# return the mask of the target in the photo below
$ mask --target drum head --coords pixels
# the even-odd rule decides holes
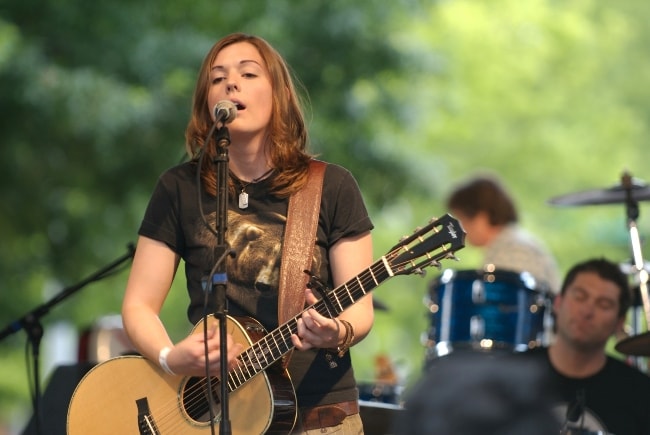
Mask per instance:
[[[80,338],[78,356],[80,362],[86,362],[97,363],[102,362],[114,357],[123,355],[136,353],[131,342],[123,328],[121,316],[117,315],[105,316],[97,319],[93,325],[84,331]]]

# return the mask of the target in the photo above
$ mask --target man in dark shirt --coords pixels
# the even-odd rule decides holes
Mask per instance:
[[[606,354],[605,347],[608,340],[624,323],[631,301],[628,279],[618,265],[605,259],[590,259],[574,266],[569,270],[561,287],[560,294],[555,297],[553,304],[555,319],[555,340],[546,348],[533,349],[525,354],[537,356],[548,369],[552,385],[558,399],[556,410],[563,423],[563,433],[602,433],[620,435],[650,435],[650,377],[636,369]]]

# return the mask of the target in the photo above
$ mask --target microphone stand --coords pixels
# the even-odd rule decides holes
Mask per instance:
[[[229,417],[229,409],[227,384],[228,372],[227,356],[228,352],[227,343],[227,309],[226,292],[227,276],[225,259],[230,254],[230,250],[225,240],[227,225],[228,197],[228,147],[230,143],[229,131],[224,122],[222,126],[215,131],[216,153],[214,160],[216,167],[216,212],[215,221],[217,241],[215,248],[215,259],[217,259],[210,281],[216,300],[215,315],[219,322],[221,364],[220,365],[220,402],[221,406],[220,435],[231,435],[231,425]],[[209,397],[213,397],[210,388]]]
[[[64,289],[53,298],[47,302],[37,307],[28,313],[12,322],[0,332],[0,341],[23,328],[27,334],[32,350],[34,382],[34,393],[32,397],[32,403],[36,428],[36,433],[42,433],[41,416],[41,403],[39,360],[40,352],[40,345],[43,334],[43,327],[40,321],[41,317],[49,313],[50,309],[88,284],[99,280],[107,276],[108,273],[127,260],[134,256],[135,249],[133,244],[129,244],[127,253],[94,274],[83,280],[77,284]]]

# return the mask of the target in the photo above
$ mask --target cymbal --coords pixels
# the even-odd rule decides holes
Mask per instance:
[[[588,190],[558,196],[550,199],[548,203],[552,205],[567,206],[600,205],[607,204],[622,204],[627,202],[627,193],[628,189],[622,183],[608,188]],[[650,200],[650,185],[636,178],[632,178],[629,189],[632,200],[639,201]]]
[[[626,338],[620,341],[615,345],[615,349],[619,352],[627,355],[642,356],[650,356],[650,332],[646,332],[644,333]]]

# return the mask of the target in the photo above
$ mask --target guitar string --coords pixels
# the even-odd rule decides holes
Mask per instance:
[[[240,373],[249,376],[243,376],[244,381],[237,380],[240,386],[253,376],[263,370],[266,366],[270,365],[265,353],[254,352],[254,348],[260,346],[254,346],[249,348],[239,356],[244,363],[244,368],[238,367]],[[183,401],[185,407],[191,409],[195,406],[207,401],[206,381],[204,377],[191,386],[186,388],[185,394],[178,399]],[[174,402],[172,407],[167,407],[163,406],[159,415],[154,421],[158,428],[167,428],[169,419],[174,417],[177,411],[177,406]],[[280,327],[275,331],[280,333],[282,340],[280,340],[286,349],[280,349],[280,356],[276,358],[273,352],[272,346],[269,346],[273,362],[279,358],[291,348],[287,344],[290,340],[290,336],[297,330],[291,330],[291,325],[289,325],[288,335],[284,332],[285,328]],[[355,299],[351,295],[357,291],[346,287],[352,287],[357,281],[351,280],[349,285],[345,285],[340,287],[341,296],[346,296],[353,304]],[[271,338],[277,343],[276,334],[272,333],[261,338],[268,346]],[[236,374],[237,369],[229,371],[229,385]],[[370,272],[362,273],[366,281],[372,280]],[[253,375],[249,373],[242,373],[245,368],[253,371]],[[360,297],[366,294],[361,288]],[[260,360],[260,354],[264,358],[264,362]],[[257,365],[253,360],[253,355],[257,361]],[[179,425],[184,423],[175,420]],[[187,400],[182,400],[184,396]]]
[[[207,396],[206,381],[203,377],[193,385],[186,388],[184,396],[188,399],[183,402],[186,410],[198,405],[202,405],[208,401]],[[169,428],[168,419],[174,418],[172,425],[175,421],[178,427],[184,424],[184,419],[179,420],[174,417],[178,410],[178,406],[174,401],[170,401],[172,406],[162,406],[160,414],[156,413],[157,417],[154,421],[157,428]],[[253,358],[250,356],[252,347],[240,355],[242,359],[246,356],[250,360],[244,364],[250,368],[254,363],[249,362]],[[262,363],[256,354],[256,359],[258,359],[258,366],[264,367],[264,364],[269,364],[267,359]],[[253,367],[254,374],[258,373],[260,370]],[[232,379],[233,374],[233,370],[231,370],[228,377]],[[205,419],[204,423],[208,425],[209,419]],[[290,341],[291,330],[288,336]],[[207,413],[207,407],[205,412],[201,417]],[[253,376],[249,374],[249,380]],[[219,380],[216,377],[214,379]]]
[[[376,284],[376,280],[372,274],[372,267],[369,273],[362,274],[360,278],[358,278],[343,286],[340,289],[341,296],[349,299],[352,304],[355,300],[353,295],[358,294],[360,298],[367,293],[364,289],[362,281],[373,284]],[[190,386],[190,390],[194,389],[195,391],[189,391],[187,395],[194,396],[192,402],[199,400],[199,396],[205,396],[205,380],[196,383],[196,388]],[[250,347],[247,351],[242,354],[242,360],[247,359],[249,361],[245,361],[245,365],[248,369],[251,365]],[[270,335],[275,340],[275,334],[271,333],[264,337],[263,340],[268,344]],[[257,367],[253,364],[254,372],[264,367]],[[253,353],[259,361],[258,354]],[[266,357],[264,363],[267,364]],[[338,305],[341,305],[340,300]],[[165,423],[162,421],[161,425]],[[347,292],[343,292],[344,289]],[[335,297],[337,292],[335,291]],[[322,306],[326,306],[323,303]]]
[[[400,257],[396,250],[388,254],[362,274],[354,278],[347,283],[332,292],[342,310],[346,300],[352,303],[367,294],[366,288],[375,288],[383,281],[393,276],[394,272],[389,273],[388,263],[393,263],[393,268],[402,274],[405,270],[400,270],[404,265],[414,261],[410,260],[401,265],[396,264],[395,259]],[[243,361],[248,358],[244,363],[247,373],[243,373],[243,368],[239,368],[244,382],[262,370],[268,362],[265,352],[257,353],[251,348],[241,355]],[[275,359],[272,348],[268,341],[272,338],[276,348],[279,348],[276,337],[281,338],[280,343],[284,343],[288,351],[291,334],[296,331],[297,317],[292,324],[282,325],[263,339],[270,349],[271,357]],[[189,379],[196,379],[195,383],[185,389],[184,393],[190,398],[188,403],[195,405],[198,400],[206,401],[205,378],[188,378],[182,381],[186,387]],[[152,419],[153,424],[158,431],[166,427],[170,417],[179,413],[177,400],[171,400],[173,411],[166,410],[170,405],[162,405],[163,412],[158,421]],[[462,245],[456,246],[448,241],[451,245],[451,250],[442,245],[435,249],[441,248],[443,252],[432,256],[428,256],[429,260],[434,260],[450,256],[455,250],[462,248]],[[183,417],[175,421],[177,427],[187,425],[187,419]],[[230,387],[231,380],[235,379],[236,373],[231,370],[228,375]],[[432,261],[425,261],[424,265],[428,266],[433,265]],[[320,303],[319,308],[327,308],[324,303]],[[399,250],[407,251],[403,245]],[[432,243],[431,236],[426,243]],[[264,362],[260,361],[260,356],[264,358]],[[286,352],[281,350],[280,356]],[[422,257],[421,253],[415,257]],[[422,237],[416,237],[423,241]],[[205,421],[206,426],[209,421]],[[256,364],[253,359],[257,360]]]
[[[242,385],[258,373],[277,360],[291,348],[288,344],[291,334],[295,332],[290,325],[283,325],[260,340],[267,344],[271,355],[271,363],[266,357],[266,352],[255,352],[259,342],[249,348],[238,357],[244,364],[230,371],[228,375],[230,392]],[[367,288],[373,289],[390,276],[382,263],[376,262],[369,269],[338,288],[333,290],[332,294],[341,309],[341,311],[368,293]],[[204,377],[188,388],[185,395],[189,397],[189,401],[184,401],[190,409],[203,401],[207,402],[206,382]],[[162,412],[159,421],[155,422],[157,428],[166,427],[167,418],[165,415],[172,417],[177,410],[166,413]],[[273,353],[273,346],[269,345],[272,338],[275,347],[279,349],[280,356],[276,357]],[[285,345],[286,349],[280,349],[276,337],[276,333],[280,334],[280,343]],[[324,314],[328,314],[326,303],[320,303],[318,308],[325,309]],[[377,275],[380,271],[384,276],[377,280]],[[237,385],[232,388],[232,380],[237,380]],[[236,377],[238,370],[242,376],[242,380]],[[285,334],[284,329],[288,329],[289,335]],[[373,270],[379,266],[383,267],[379,270]],[[179,425],[184,423],[177,420]],[[262,356],[264,361],[259,360]],[[248,372],[244,373],[245,368]]]
[[[196,405],[197,401],[207,402],[206,392],[205,385],[205,377],[194,386],[188,388],[187,392],[187,396],[190,396],[189,405],[192,406]],[[157,427],[162,427],[166,426],[166,418],[161,417],[161,422]],[[251,347],[247,352],[243,353],[242,356],[247,355],[249,360],[251,359],[250,354]],[[258,364],[258,366],[262,366],[262,368],[264,364],[270,364],[266,358],[263,364]],[[232,379],[233,370],[232,369],[228,376]],[[244,365],[250,366],[249,362]],[[207,425],[208,420],[204,421]],[[288,337],[290,338],[291,332],[290,332]],[[256,357],[259,360],[260,359]]]

